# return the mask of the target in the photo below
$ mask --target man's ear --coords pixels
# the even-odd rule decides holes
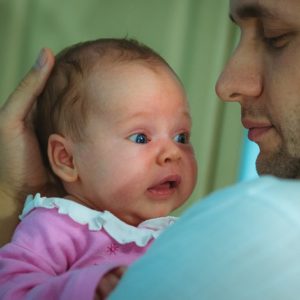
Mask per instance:
[[[74,164],[72,148],[69,141],[64,137],[58,134],[50,134],[48,141],[48,157],[51,167],[53,171],[62,181],[69,182],[73,182],[77,180],[78,176],[77,170]]]

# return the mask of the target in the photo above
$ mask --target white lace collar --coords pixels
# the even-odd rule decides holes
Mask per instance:
[[[120,244],[125,244],[135,242],[137,246],[143,247],[153,238],[157,238],[166,228],[175,222],[177,218],[172,216],[150,219],[141,223],[136,227],[128,224],[119,219],[108,211],[101,212],[89,208],[70,200],[62,198],[52,197],[51,198],[43,197],[38,193],[34,197],[31,195],[27,196],[22,213],[19,217],[21,220],[32,210],[37,207],[50,209],[57,208],[59,214],[68,215],[73,220],[83,225],[88,225],[89,231],[98,231],[103,228],[106,232]]]

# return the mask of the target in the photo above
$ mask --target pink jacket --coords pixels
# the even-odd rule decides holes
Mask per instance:
[[[47,199],[37,195],[35,199],[31,198],[29,206],[32,206],[22,215],[27,215],[18,226],[11,242],[0,249],[0,300],[35,299],[73,299],[93,299],[95,289],[102,276],[109,270],[117,266],[128,266],[145,253],[155,236],[155,230],[141,226],[140,231],[151,231],[153,236],[142,240],[124,240],[122,236],[124,234],[122,222],[108,212],[103,213],[94,211],[75,203],[78,208],[85,210],[82,215],[90,211],[95,215],[108,213],[113,220],[111,226],[106,226],[105,223],[111,224],[111,221],[104,220],[97,229],[89,222],[83,221],[78,211],[72,213],[60,210],[65,205],[52,202],[52,208],[37,204],[43,202]],[[134,232],[140,229],[123,223],[126,230]],[[67,203],[72,201],[58,198],[47,198],[56,200],[60,203]],[[110,234],[117,230],[117,235]],[[76,214],[80,216],[78,222]]]

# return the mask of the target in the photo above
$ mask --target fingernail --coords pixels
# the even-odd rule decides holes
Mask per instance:
[[[45,49],[41,49],[41,50],[37,59],[34,66],[37,69],[41,69],[45,66],[47,61],[47,57]]]

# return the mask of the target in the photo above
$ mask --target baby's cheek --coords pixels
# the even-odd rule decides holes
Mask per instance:
[[[190,169],[190,177],[192,178],[190,178],[194,186],[195,184],[197,179],[198,173],[198,164],[196,159],[194,155],[193,154],[189,156],[189,160],[188,161],[190,162],[188,162]]]

